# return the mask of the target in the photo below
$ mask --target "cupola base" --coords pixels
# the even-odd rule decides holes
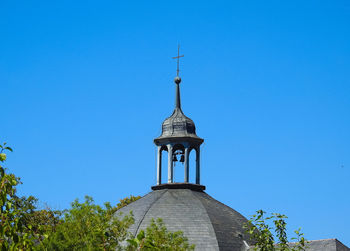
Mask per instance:
[[[152,190],[172,189],[190,189],[190,190],[202,192],[203,191],[207,188],[206,187],[202,185],[190,183],[166,183],[162,184],[154,186],[151,187]]]

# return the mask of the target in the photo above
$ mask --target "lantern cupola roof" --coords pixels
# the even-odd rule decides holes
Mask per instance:
[[[174,78],[175,88],[175,107],[173,112],[171,116],[165,119],[162,125],[162,134],[158,138],[154,139],[155,143],[159,142],[161,140],[166,139],[170,139],[187,138],[202,143],[203,139],[199,138],[196,134],[196,128],[194,122],[188,117],[183,113],[181,106],[180,86],[181,80],[179,76],[179,58],[184,56],[179,55],[176,57],[178,60],[177,76]]]
[[[181,108],[180,87],[181,78],[177,76],[174,81],[176,85],[175,103],[175,107],[173,112],[171,116],[165,119],[162,125],[162,132],[161,136],[155,139],[155,141],[166,138],[184,138],[182,137],[197,139],[203,141],[203,140],[199,138],[196,134],[196,128],[194,122],[189,117],[185,116]]]

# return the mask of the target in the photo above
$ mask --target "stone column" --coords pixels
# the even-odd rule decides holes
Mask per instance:
[[[199,145],[196,149],[196,184],[200,184],[200,148]]]
[[[158,146],[157,162],[157,185],[160,185],[161,183],[161,172],[162,172],[161,168],[162,164],[161,161],[162,163],[162,151],[161,146]]]
[[[168,150],[168,183],[173,183],[173,155],[172,157],[173,153],[173,148],[171,144],[169,144],[168,146],[167,144]]]
[[[184,157],[184,172],[185,170],[184,177],[184,182],[187,183],[189,182],[189,148],[187,147],[185,148]]]

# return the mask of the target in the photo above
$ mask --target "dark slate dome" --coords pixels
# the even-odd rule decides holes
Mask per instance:
[[[196,130],[194,122],[191,119],[184,115],[184,114],[180,108],[175,108],[172,115],[166,119],[165,120],[162,124],[162,133],[160,137],[158,138],[173,137],[192,137],[199,138],[196,134]]]
[[[156,190],[149,193],[140,199],[119,210],[118,212],[129,213],[131,210],[134,214],[135,222],[129,230],[136,236],[141,229],[146,229],[152,219],[162,218],[168,230],[173,231],[181,230],[188,239],[190,243],[196,245],[196,250],[210,251],[217,250],[247,250],[248,245],[252,244],[245,230],[242,226],[249,221],[236,211],[214,199],[203,191],[196,191],[192,189],[174,189],[166,188],[164,189]],[[182,186],[178,184],[177,187]]]

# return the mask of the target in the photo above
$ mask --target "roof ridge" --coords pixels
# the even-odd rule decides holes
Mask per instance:
[[[240,216],[246,219],[244,215],[243,215],[239,212],[231,207],[222,202],[217,200],[208,194],[203,191],[204,194],[211,199],[212,199],[217,202],[217,203],[222,205],[230,209],[236,213]]]
[[[345,244],[338,240],[339,239],[334,238],[336,246],[336,250],[339,246],[340,249],[345,248],[344,250],[350,250],[350,248],[348,248]]]
[[[228,214],[232,222],[234,222],[236,226],[244,226],[242,225],[244,222],[248,222],[244,215],[243,215],[236,210],[221,202],[217,200],[205,192],[204,191],[200,194],[196,194],[196,196],[200,199],[202,204],[206,202],[204,201],[209,201],[214,202],[210,205],[215,207],[215,211],[222,207],[225,208],[226,213]],[[253,242],[250,238],[250,236],[248,239],[249,234],[243,229],[245,228],[238,228],[240,229],[236,229],[236,234],[238,234],[234,236],[240,238],[242,242],[241,244],[244,245],[252,246],[252,242]],[[206,206],[204,206],[209,217],[211,218],[212,224],[216,221],[210,217],[213,217],[217,218],[216,213],[213,215],[213,212],[210,212],[210,208],[208,208],[208,211]],[[215,224],[213,224],[213,227],[216,235],[217,231],[216,233],[217,228],[215,228]],[[218,243],[222,243],[218,237],[217,239]]]
[[[323,241],[338,240],[335,238],[327,238],[325,239],[311,240],[306,240],[309,242]]]
[[[191,190],[190,190],[192,194],[193,192],[194,197],[198,200],[204,209],[209,219],[211,220],[208,212],[206,207],[204,205],[200,198],[197,195],[197,193],[202,193],[207,194],[204,191],[200,192],[195,191]],[[213,231],[215,235],[215,240],[218,248],[220,249],[219,243],[218,241],[218,237],[215,230],[213,225],[211,221],[209,222],[211,222],[211,226],[213,229]]]
[[[144,219],[146,215],[149,211],[152,206],[164,195],[165,192],[166,194],[167,190],[164,190],[161,195],[157,198],[151,203],[150,204],[149,206],[141,218],[141,219],[138,224],[135,231],[134,236],[136,236],[136,235],[139,230],[140,226]]]

